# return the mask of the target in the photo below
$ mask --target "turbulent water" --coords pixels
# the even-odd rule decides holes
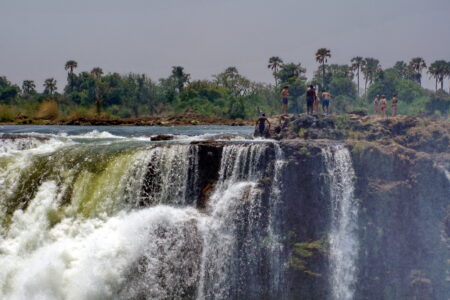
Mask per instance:
[[[76,132],[16,133],[11,128],[0,140],[0,299],[250,299],[288,299],[286,286],[289,258],[285,250],[286,234],[282,229],[284,223],[283,206],[285,155],[278,142],[267,140],[248,141],[247,132],[239,132],[221,143],[218,157],[217,178],[205,178],[204,170],[214,167],[204,160],[213,157],[215,150],[198,142],[214,138],[213,144],[222,138],[213,136],[214,131],[207,135],[182,134],[167,142],[150,142],[147,136],[96,131]],[[359,248],[356,229],[359,208],[354,196],[354,172],[349,151],[342,145],[322,147],[322,155],[327,175],[332,212],[328,240],[330,245],[328,278],[330,283],[332,299],[353,299],[356,280],[356,264]]]
[[[359,246],[357,230],[358,204],[354,196],[354,183],[355,176],[349,151],[344,146],[338,146],[323,148],[326,165],[330,180],[329,185],[330,189],[332,213],[332,221],[329,235],[330,251],[330,282],[332,297],[335,300],[349,300],[353,299],[356,279],[356,263]]]
[[[150,143],[140,138],[123,138],[106,133],[92,132],[75,136],[33,135],[3,139],[0,156],[0,221],[2,225],[0,244],[0,299],[236,299],[250,290],[275,290],[279,285],[265,286],[271,277],[279,280],[283,270],[279,265],[280,247],[273,213],[277,210],[279,191],[278,183],[282,166],[281,149],[273,142],[231,142],[223,148],[218,180],[210,194],[206,207],[196,207],[198,172],[198,146],[191,144],[192,138],[166,143]],[[262,195],[264,190],[269,190],[272,208],[267,211]],[[259,181],[265,176],[274,176],[273,184],[266,186]],[[276,151],[274,164],[267,156]]]

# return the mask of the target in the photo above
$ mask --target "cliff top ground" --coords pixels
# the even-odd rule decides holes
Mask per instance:
[[[347,140],[355,142],[373,142],[382,145],[398,145],[412,150],[434,154],[450,154],[450,122],[407,116],[400,116],[384,118],[379,116],[363,116],[356,114],[330,115],[311,115],[302,114],[298,115],[289,115],[289,120],[281,122],[279,117],[270,119],[272,127],[267,136],[278,140],[298,139],[313,140],[329,139],[330,140]]]

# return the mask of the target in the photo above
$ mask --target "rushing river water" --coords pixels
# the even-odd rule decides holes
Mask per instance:
[[[0,299],[260,299],[282,299],[286,298],[285,274],[289,259],[283,247],[284,234],[280,229],[283,222],[281,213],[285,157],[277,141],[250,138],[253,128],[220,126],[149,127],[0,126],[0,155]],[[341,145],[327,146],[323,153],[329,180],[333,210],[330,228],[330,270],[328,275],[333,299],[352,299],[356,273],[355,262],[359,251],[355,233],[357,206],[353,198],[353,168],[348,150]],[[174,137],[172,141],[152,142],[150,136],[171,133]]]

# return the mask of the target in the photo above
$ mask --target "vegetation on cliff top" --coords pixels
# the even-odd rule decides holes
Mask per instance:
[[[371,111],[372,100],[376,94],[385,94],[390,98],[394,93],[398,94],[399,102],[398,113],[405,115],[447,117],[450,110],[450,96],[444,89],[444,80],[450,77],[450,63],[441,60],[431,63],[428,69],[429,75],[435,79],[435,92],[421,87],[422,74],[428,67],[421,57],[414,58],[408,63],[399,60],[392,68],[382,69],[379,61],[374,58],[353,57],[350,64],[329,64],[332,54],[329,49],[320,48],[314,56],[319,66],[310,80],[305,77],[306,70],[301,63],[285,62],[279,57],[271,57],[267,66],[272,72],[275,80],[275,85],[254,82],[239,73],[236,67],[229,67],[214,76],[212,80],[191,80],[190,75],[180,66],[173,66],[170,76],[155,81],[143,74],[132,74],[105,73],[98,66],[90,71],[75,72],[79,64],[73,60],[68,60],[64,67],[67,72],[67,82],[63,91],[58,92],[56,79],[52,78],[45,80],[41,93],[33,80],[24,80],[21,87],[11,83],[5,76],[0,76],[0,122],[33,123],[43,123],[39,120],[50,120],[54,123],[65,123],[82,119],[103,119],[138,118],[191,113],[221,119],[255,119],[262,110],[270,115],[279,112],[279,93],[282,86],[290,85],[289,113],[300,113],[304,112],[304,101],[306,86],[310,84],[318,86],[319,90],[328,89],[334,97],[332,104],[334,112],[341,113],[356,110]]]

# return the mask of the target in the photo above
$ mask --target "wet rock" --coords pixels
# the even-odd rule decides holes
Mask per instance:
[[[172,135],[155,135],[157,136],[153,136],[149,139],[152,141],[162,141],[173,140],[174,138],[174,136]]]

